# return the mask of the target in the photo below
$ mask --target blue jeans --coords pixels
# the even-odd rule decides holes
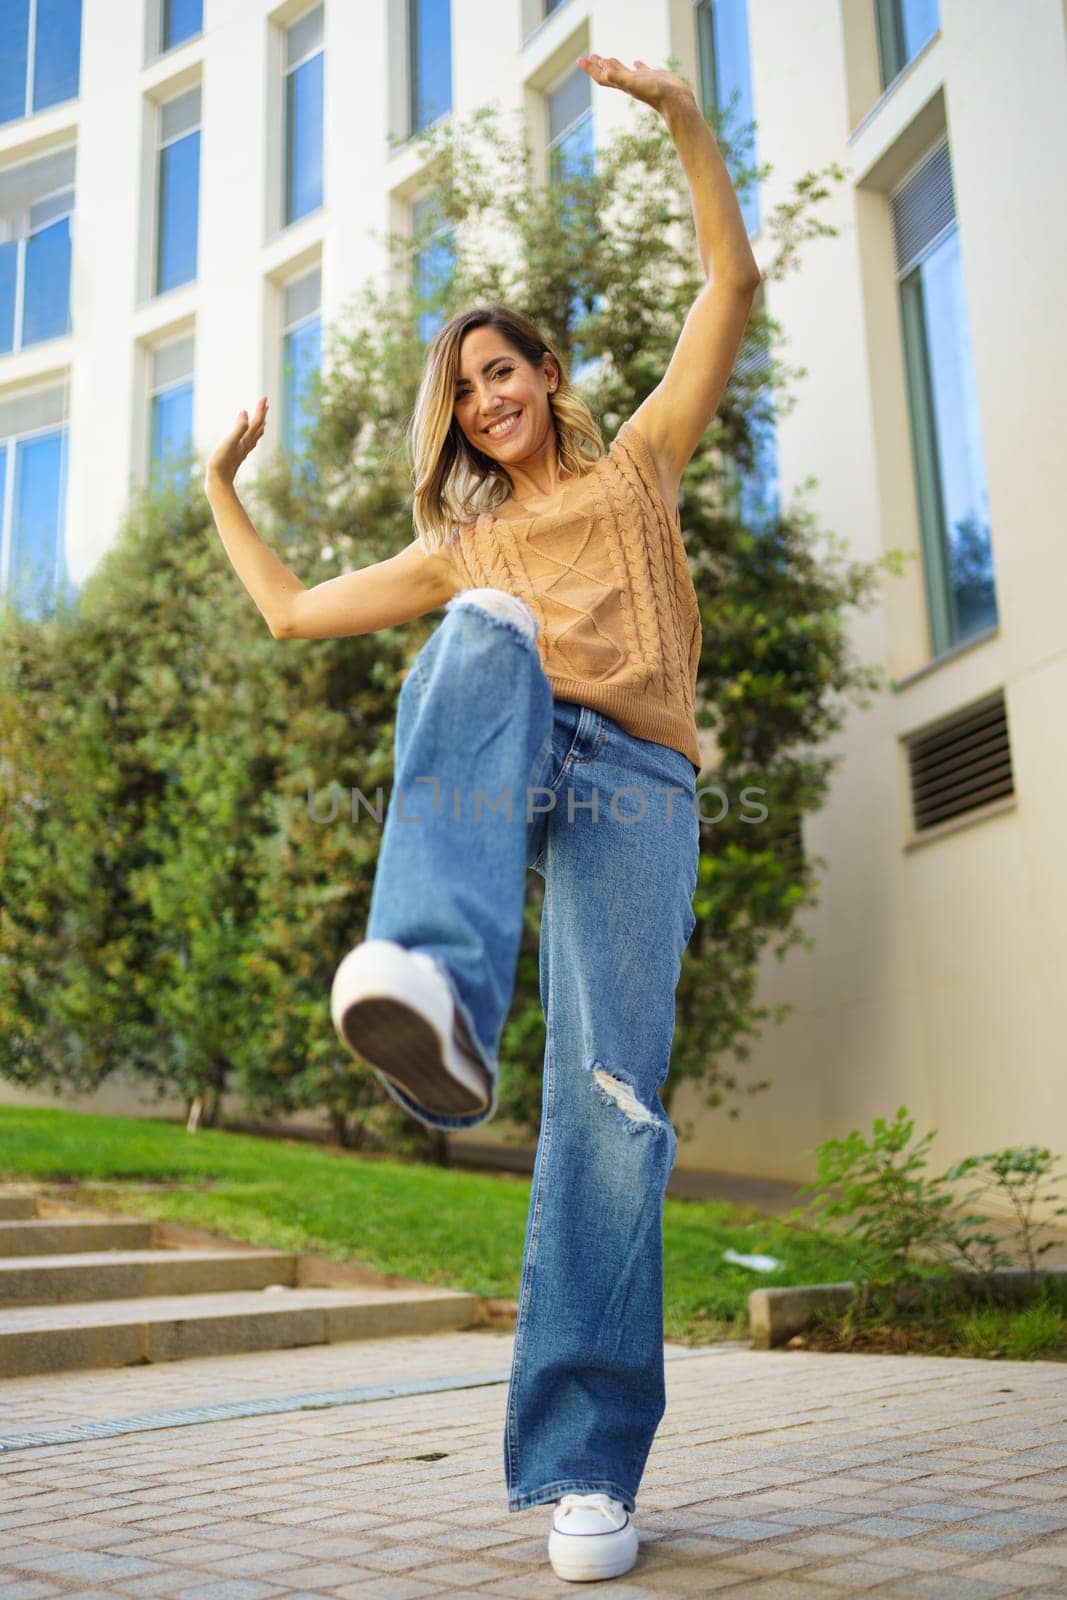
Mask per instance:
[[[657,1093],[668,1073],[682,952],[691,937],[699,845],[694,766],[681,751],[628,734],[612,719],[586,706],[554,699],[532,636],[468,599],[486,591],[465,590],[449,599],[444,619],[415,657],[396,706],[394,782],[380,848],[366,937],[391,939],[435,958],[493,1080],[491,1104],[478,1114],[428,1114],[398,1087],[379,1078],[392,1097],[428,1126],[453,1130],[486,1122],[497,1108],[499,1043],[513,992],[529,868],[545,881],[540,938],[540,996],[546,1023],[542,1119],[525,1240],[504,1441],[509,1511],[553,1501],[568,1492],[604,1491],[630,1509],[665,1405],[663,1349],[662,1202],[678,1146],[675,1131]]]

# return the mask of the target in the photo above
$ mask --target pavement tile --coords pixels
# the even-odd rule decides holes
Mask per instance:
[[[454,1560],[445,1562],[435,1561],[419,1567],[418,1576],[427,1582],[437,1581],[443,1584],[475,1586],[506,1575],[512,1576],[494,1564],[469,1560]],[[547,1549],[545,1559],[547,1564]]]
[[[189,1574],[185,1571],[172,1570],[155,1576],[123,1580],[121,1595],[133,1597],[133,1600],[183,1600],[189,1588]]]
[[[761,1579],[717,1588],[714,1592],[718,1600],[826,1600],[826,1591],[822,1584],[780,1577]]]
[[[327,1590],[334,1590],[350,1581],[354,1563],[317,1563],[313,1560],[305,1560],[298,1568],[291,1569],[300,1583],[309,1587]],[[278,1581],[288,1581],[279,1576]]]
[[[848,1593],[864,1594],[874,1587],[886,1583],[891,1579],[909,1576],[909,1570],[906,1566],[883,1563],[878,1564],[862,1559],[853,1559],[821,1563],[804,1571],[803,1580],[824,1584],[835,1590],[843,1589]]]
[[[1025,1592],[1026,1600],[1064,1600],[1064,1591],[1062,1586],[1055,1588],[1027,1589]]]
[[[426,1546],[410,1545],[384,1545],[378,1549],[362,1554],[360,1564],[368,1569],[392,1572],[421,1569],[433,1564],[440,1565],[443,1559],[441,1550]],[[495,1570],[486,1575],[494,1576]]]
[[[1033,1535],[1062,1532],[1067,1526],[1067,1511],[1057,1512],[1050,1508],[1043,1512],[1015,1510],[986,1513],[975,1519],[983,1528],[996,1529]]]
[[[932,1539],[939,1545],[947,1548],[978,1552],[1002,1549],[1021,1542],[1025,1536],[999,1532],[993,1532],[980,1528],[957,1528],[950,1531],[931,1535]]]
[[[890,1544],[871,1547],[864,1559],[875,1565],[883,1564],[902,1567],[910,1571],[935,1571],[958,1567],[966,1558],[961,1552],[932,1547],[925,1544]]]
[[[1022,1561],[1041,1561],[1058,1568],[1067,1568],[1067,1543],[1054,1539],[1047,1541],[1042,1541],[1041,1545],[1031,1550],[1019,1552],[1016,1558]]]
[[[286,1592],[281,1587],[258,1580],[224,1579],[224,1580],[189,1584],[184,1592],[188,1600],[269,1600],[276,1596],[283,1596]]]
[[[634,1571],[611,1584],[611,1600],[648,1600],[705,1595],[773,1600],[843,1600],[850,1595],[967,1600],[1010,1594],[1067,1597],[1067,1428],[1056,1425],[1063,1366],[1051,1363],[987,1363],[957,1359],[761,1354],[737,1345],[726,1358],[711,1352],[668,1364],[668,1409],[647,1465],[635,1515],[641,1547]],[[546,1552],[549,1506],[508,1511],[499,1454],[507,1386],[497,1385],[334,1408],[238,1419],[0,1456],[0,1597],[9,1600],[29,1584],[28,1600],[92,1593],[113,1600],[419,1600],[497,1594],[504,1600],[560,1600],[576,1591],[551,1573]],[[200,1402],[246,1394],[281,1395],[408,1375],[507,1369],[511,1340],[472,1332],[167,1364],[170,1370],[127,1369],[14,1381],[9,1387],[25,1423],[127,1415],[177,1404],[175,1386],[183,1381]],[[410,1459],[440,1449],[437,1462]]]
[[[1047,1481],[1042,1473],[1031,1478],[1019,1479],[1012,1483],[999,1483],[996,1490],[997,1496],[1019,1500],[1031,1499],[1035,1501],[1062,1501],[1065,1497],[1065,1486]]]
[[[352,1585],[334,1592],[344,1600],[358,1596],[360,1600],[422,1600],[449,1592],[438,1586],[407,1577],[383,1577],[365,1584]],[[285,1600],[298,1600],[298,1597],[287,1596]]]
[[[153,1553],[156,1564],[213,1568],[216,1561],[229,1557],[239,1557],[245,1553],[244,1547],[238,1545],[174,1534],[160,1540]]]
[[[1058,1587],[1063,1593],[1062,1574],[1050,1565],[1024,1565],[1013,1558],[1009,1560],[1000,1558],[969,1564],[957,1569],[962,1576],[996,1582],[1011,1582],[1019,1590],[1041,1587]]]
[[[876,1516],[861,1517],[848,1521],[847,1530],[850,1534],[867,1534],[882,1538],[905,1538],[925,1528],[930,1529],[935,1524],[899,1515],[882,1517]]]
[[[777,1576],[809,1564],[810,1558],[786,1550],[777,1546],[758,1545],[746,1550],[738,1549],[724,1553],[715,1564],[719,1568],[749,1575]]]
[[[785,1541],[781,1545],[776,1547],[812,1557],[866,1553],[871,1547],[871,1539],[851,1535],[822,1533]]]
[[[1017,1592],[1015,1586],[974,1578],[965,1578],[954,1572],[948,1576],[937,1577],[933,1576],[918,1578],[911,1576],[906,1580],[908,1588],[890,1587],[884,1591],[886,1597],[899,1595],[901,1600],[939,1600],[994,1600],[1000,1596]]]
[[[984,1502],[958,1501],[932,1501],[916,1503],[900,1508],[898,1514],[902,1518],[914,1518],[918,1520],[945,1523],[970,1521],[982,1516],[989,1516],[990,1507]]]
[[[769,1520],[736,1518],[728,1520],[716,1520],[705,1524],[704,1531],[715,1534],[723,1538],[738,1540],[760,1540],[798,1532],[797,1528],[794,1524]]]

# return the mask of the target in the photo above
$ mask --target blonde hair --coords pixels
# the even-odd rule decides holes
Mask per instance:
[[[585,475],[604,453],[603,441],[594,418],[571,384],[562,360],[536,324],[524,316],[494,303],[457,313],[444,324],[430,343],[409,430],[414,482],[414,520],[417,536],[429,551],[445,546],[456,524],[466,522],[506,501],[513,487],[504,467],[471,445],[455,420],[454,409],[462,340],[470,330],[481,327],[495,328],[532,365],[539,366],[546,353],[556,362],[560,375],[557,389],[548,396],[556,433],[560,472],[567,477]]]

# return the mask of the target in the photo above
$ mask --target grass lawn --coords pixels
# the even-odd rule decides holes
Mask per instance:
[[[180,1125],[43,1108],[0,1108],[0,1183],[28,1179],[57,1186],[52,1192],[72,1194],[71,1185],[92,1184],[77,1197],[107,1211],[187,1224],[253,1243],[368,1265],[375,1270],[489,1296],[516,1300],[531,1183],[527,1176],[454,1170],[307,1143],[203,1129],[191,1135]],[[754,1287],[834,1282],[853,1278],[850,1256],[836,1239],[730,1204],[666,1199],[664,1220],[664,1313],[667,1338],[692,1344],[748,1336],[747,1296]],[[805,1348],[922,1351],[941,1354],[1067,1358],[1067,1306],[1034,1307],[1011,1311],[975,1310],[922,1326],[833,1320],[805,1335]],[[786,1266],[765,1274],[722,1260],[724,1250],[776,1256]]]
[[[530,1177],[452,1170],[288,1140],[201,1129],[191,1136],[181,1126],[136,1118],[118,1118],[47,1108],[0,1108],[0,1181],[84,1182],[102,1186],[80,1197],[103,1209],[205,1228],[257,1244],[361,1263],[380,1271],[490,1296],[516,1299],[531,1184]],[[665,1210],[665,1327],[668,1338],[697,1343],[747,1335],[747,1295],[754,1286],[822,1282],[849,1276],[841,1248],[748,1210],[722,1204],[667,1199]],[[728,1247],[742,1253],[769,1253],[788,1263],[783,1270],[763,1274],[721,1260]]]

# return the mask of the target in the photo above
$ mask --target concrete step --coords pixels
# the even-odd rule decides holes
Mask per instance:
[[[111,1250],[133,1250],[150,1247],[154,1242],[153,1224],[149,1221],[131,1219],[48,1219],[0,1221],[0,1258],[66,1255],[77,1252],[99,1252]]]
[[[150,1296],[224,1293],[241,1290],[260,1290],[274,1283],[293,1287],[298,1281],[298,1258],[288,1252],[269,1250],[194,1250],[150,1249],[127,1251],[90,1251],[0,1260],[0,1307],[48,1305]]]
[[[23,1194],[16,1191],[0,1191],[0,1219],[21,1219],[32,1218],[35,1214],[35,1198],[31,1195]]]
[[[470,1327],[478,1321],[478,1296],[444,1289],[334,1288],[282,1288],[248,1291],[9,1309],[0,1311],[0,1379],[59,1371],[178,1360],[189,1357],[239,1353]]]

